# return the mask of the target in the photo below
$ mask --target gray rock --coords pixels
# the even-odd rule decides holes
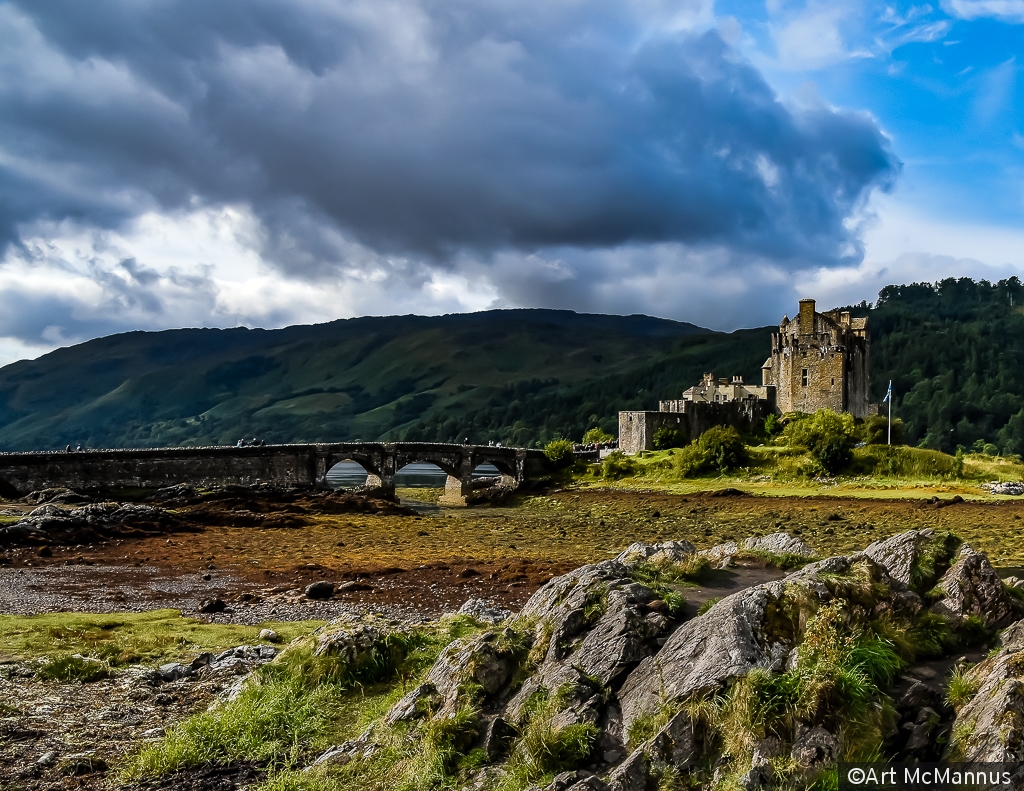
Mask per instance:
[[[603,789],[607,786],[590,772],[579,770],[563,772],[556,775],[543,791],[578,791]]]
[[[318,634],[314,656],[336,655],[346,663],[355,665],[368,659],[371,655],[374,648],[381,644],[395,628],[371,621],[342,618],[334,621],[326,627]]]
[[[364,582],[354,580],[350,580],[339,583],[335,588],[335,592],[340,593],[366,591],[370,591],[375,590],[373,586]]]
[[[210,652],[203,652],[198,655],[188,666],[191,671],[195,672],[211,664],[213,660],[213,654]]]
[[[645,753],[641,748],[632,752],[629,757],[611,772],[608,778],[608,785],[609,791],[646,791],[648,776],[648,760]]]
[[[821,727],[816,727],[808,730],[796,739],[790,752],[791,758],[800,766],[806,769],[817,769],[835,762],[839,756],[840,746],[839,741],[833,734]]]
[[[982,484],[982,488],[987,491],[994,494],[1008,495],[1017,496],[1024,495],[1024,482],[995,482]]]
[[[779,532],[756,538],[749,538],[744,542],[744,547],[749,550],[768,552],[775,554],[793,554],[811,558],[816,557],[817,553],[801,539],[790,535],[784,532]]]
[[[614,559],[618,562],[626,565],[640,562],[663,563],[676,563],[695,553],[696,549],[694,545],[686,541],[669,541],[655,544],[647,544],[640,542],[633,543]]]
[[[158,668],[158,673],[161,679],[166,682],[171,682],[176,681],[191,675],[193,671],[189,666],[175,662],[162,665]]]
[[[699,552],[698,555],[706,557],[714,568],[718,568],[722,569],[727,568],[731,565],[733,556],[739,551],[738,545],[734,542],[727,542]]]
[[[945,759],[973,762],[1024,762],[1024,736],[1018,723],[1024,722],[1024,657],[1020,645],[1022,629],[1019,622],[1006,631],[1013,633],[995,656],[990,656],[969,671],[968,678],[978,685],[977,692],[957,713]]]
[[[926,538],[920,531],[909,531],[891,537],[887,540],[872,543],[862,553],[885,568],[889,576],[905,587],[910,585],[912,568],[919,557],[921,545]]]
[[[509,618],[512,614],[510,610],[496,606],[490,602],[482,599],[469,599],[458,609],[458,614],[470,616],[476,620],[484,623],[497,624]]]
[[[960,622],[973,615],[982,619],[988,626],[998,628],[1024,617],[1024,604],[1006,591],[1002,581],[990,564],[986,556],[973,550],[969,545],[963,544],[960,549],[955,562],[945,573],[936,587],[945,595],[933,605],[932,610]]]
[[[686,711],[680,711],[674,715],[664,727],[651,739],[646,748],[658,761],[672,766],[678,770],[683,771],[689,768],[698,756],[697,742],[691,716]]]
[[[305,589],[304,593],[307,598],[317,600],[323,600],[331,598],[334,595],[335,587],[333,582],[321,580],[310,584]]]
[[[778,600],[784,591],[780,581],[746,589],[723,599],[701,616],[683,624],[672,634],[656,656],[644,659],[626,678],[618,695],[623,715],[623,726],[627,731],[637,717],[653,712],[663,700],[680,701],[698,695],[715,691],[727,681],[745,675],[754,667],[768,665],[771,657],[770,647],[764,643],[762,626],[768,605]]]
[[[494,695],[506,684],[515,668],[517,660],[509,647],[514,636],[509,630],[489,631],[472,637],[456,640],[443,650],[422,684],[410,692],[391,709],[385,718],[386,723],[410,718],[417,709],[417,703],[427,696],[433,696],[440,706],[433,716],[445,717],[454,715],[459,708],[465,684],[471,682],[478,684],[486,695]]]
[[[932,735],[936,727],[941,721],[941,717],[931,707],[922,707],[913,723],[907,723],[909,734],[904,749],[904,753],[921,753],[929,749],[932,745]]]
[[[259,640],[271,643],[279,642],[281,638],[279,636],[273,629],[265,628],[260,631],[258,638]]]
[[[493,761],[506,753],[517,732],[502,716],[495,716],[487,722],[483,732],[481,746],[489,760]]]

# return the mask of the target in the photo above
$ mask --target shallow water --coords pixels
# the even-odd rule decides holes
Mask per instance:
[[[400,470],[395,477],[396,488],[444,488],[448,474],[432,463],[413,463]],[[345,461],[337,464],[327,473],[327,481],[333,488],[356,488],[365,485],[367,473],[360,465],[352,461]],[[499,471],[491,464],[485,463],[478,466],[473,473],[473,478],[489,477],[499,475]]]

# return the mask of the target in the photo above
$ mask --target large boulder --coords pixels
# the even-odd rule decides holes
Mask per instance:
[[[950,533],[938,533],[930,528],[919,531],[908,531],[871,544],[859,555],[866,556],[885,569],[890,577],[901,586],[912,588],[922,593],[930,589],[949,566],[961,541]]]
[[[974,762],[1024,762],[1024,622],[1019,622],[1006,630],[1002,638],[1002,646],[995,655],[989,657],[967,672],[967,682],[976,689],[974,695],[958,710],[946,755],[947,760]]]
[[[688,541],[668,541],[655,544],[647,544],[639,542],[633,543],[617,556],[615,560],[626,565],[639,562],[658,563],[676,563],[684,560],[687,556],[696,553],[696,547]]]
[[[964,543],[960,549],[953,565],[946,571],[933,592],[940,592],[942,597],[931,609],[960,623],[972,616],[979,618],[989,627],[1000,628],[1024,617],[1024,603],[1008,591],[1002,580],[990,564],[986,556]]]
[[[817,557],[815,550],[798,537],[792,536],[783,531],[755,538],[748,538],[744,544],[745,549],[780,555],[791,554],[811,558]]]
[[[921,546],[928,537],[920,531],[909,531],[891,537],[883,541],[873,542],[862,553],[886,569],[890,577],[904,586],[910,586],[912,570],[920,555]]]
[[[657,655],[644,659],[626,678],[618,694],[625,732],[639,716],[651,714],[664,700],[681,701],[716,691],[728,681],[746,674],[754,667],[767,666],[785,659],[791,647],[775,643],[765,632],[764,625],[769,606],[779,601],[785,592],[782,582],[778,581],[746,589],[721,600],[702,615],[684,624],[673,633]]]

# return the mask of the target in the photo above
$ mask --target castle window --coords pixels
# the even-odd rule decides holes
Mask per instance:
[[[806,387],[808,384],[808,369],[802,369],[801,380],[802,386]]]
[[[833,376],[831,379],[831,385],[833,385],[834,387],[835,381],[835,380]]]

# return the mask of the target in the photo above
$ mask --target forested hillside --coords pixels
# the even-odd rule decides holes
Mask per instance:
[[[434,317],[363,318],[279,330],[203,329],[127,333],[92,341],[0,368],[0,449],[63,448],[67,443],[98,447],[233,443],[239,438],[257,436],[271,442],[395,438],[543,443],[555,435],[577,436],[594,420],[613,430],[618,408],[649,406],[665,394],[675,394],[719,361],[722,370],[756,373],[763,359],[765,331],[726,335],[682,323],[641,316],[600,316],[548,310],[509,310]]]
[[[969,448],[992,442],[1004,454],[1024,452],[1024,286],[1016,277],[995,283],[948,279],[934,285],[920,284],[887,287],[881,291],[874,310],[862,306],[850,308],[860,315],[870,315],[873,391],[880,401],[891,378],[895,393],[895,415],[902,417],[909,429],[910,441],[952,453],[959,444]]]
[[[593,424],[615,434],[620,409],[656,409],[658,399],[676,397],[706,370],[759,382],[760,366],[769,353],[769,327],[718,334],[689,324],[639,316],[604,316],[545,310],[510,310],[435,317],[362,318],[279,330],[201,329],[128,333],[92,341],[0,368],[0,450],[58,448],[70,443],[96,447],[231,443],[244,436],[276,441],[379,439],[500,441],[507,444],[539,445],[556,436],[578,437]],[[966,279],[884,288],[874,308],[864,303],[849,309],[870,318],[873,395],[879,401],[890,378],[894,379],[895,413],[905,421],[909,441],[948,451],[990,443],[1006,454],[1024,451],[1024,287],[1016,278],[994,284]]]

